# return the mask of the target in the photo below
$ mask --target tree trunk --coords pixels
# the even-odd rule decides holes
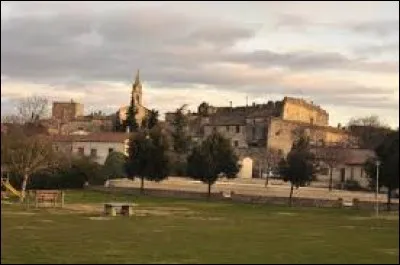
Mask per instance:
[[[292,182],[291,185],[289,200],[289,206],[292,206],[292,199],[294,186]]]
[[[208,182],[208,199],[210,199],[211,195],[211,184],[212,186],[211,182]]]
[[[329,186],[329,191],[332,191],[333,178],[332,174],[333,176],[333,169],[334,168],[330,167],[330,171]]]
[[[269,179],[269,173],[268,170],[266,175],[268,176],[266,176],[265,187],[269,186],[268,185]]]
[[[391,209],[391,195],[392,191],[391,187],[388,187],[387,196],[387,211],[390,211]]]
[[[21,189],[21,193],[20,202],[23,202],[24,198],[25,198],[26,188],[29,176],[26,172],[23,177],[23,179]]]
[[[141,176],[141,180],[140,193],[143,194],[144,194],[144,178],[145,177]]]

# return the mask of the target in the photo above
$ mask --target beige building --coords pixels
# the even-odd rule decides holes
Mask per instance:
[[[103,165],[108,155],[108,154],[114,151],[120,152],[128,156],[128,146],[129,138],[131,134],[126,133],[114,132],[100,132],[98,133],[92,133],[76,135],[61,135],[53,136],[53,146],[56,151],[64,152],[68,154],[86,156],[90,157],[96,162]]]
[[[52,111],[52,118],[55,119],[65,122],[72,120],[80,116],[84,116],[84,105],[79,103],[75,103],[72,99],[71,102],[53,102]]]
[[[132,100],[133,99],[137,112],[135,117],[137,122],[138,122],[139,126],[141,126],[142,120],[148,115],[149,111],[146,107],[143,106],[143,100],[142,85],[140,80],[139,71],[138,71],[136,75],[135,81],[132,86],[131,99]],[[126,120],[129,107],[129,105],[127,106],[122,107],[118,110],[117,114],[121,122]]]

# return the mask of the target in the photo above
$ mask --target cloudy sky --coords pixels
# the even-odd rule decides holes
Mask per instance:
[[[131,84],[138,68],[144,87],[144,102],[147,107],[159,109],[162,113],[173,110],[186,102],[194,110],[203,100],[217,106],[235,105],[245,105],[247,95],[250,104],[282,99],[285,95],[305,98],[320,105],[330,112],[330,125],[344,124],[353,116],[379,115],[383,121],[396,128],[399,122],[399,5],[397,1],[385,2],[178,2],[9,2],[1,1],[1,107],[2,115],[13,112],[16,99],[31,95],[47,96],[52,100],[74,100],[84,103],[86,112],[99,109],[110,113],[129,103]]]

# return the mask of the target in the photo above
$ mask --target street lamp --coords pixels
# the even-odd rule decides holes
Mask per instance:
[[[376,216],[380,215],[379,214],[379,206],[378,201],[379,185],[379,170],[380,162],[378,159],[376,162],[376,192],[375,196],[376,206]]]

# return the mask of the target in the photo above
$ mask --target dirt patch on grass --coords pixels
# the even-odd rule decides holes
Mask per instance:
[[[298,214],[297,213],[285,212],[278,212],[275,214],[283,216],[297,216]]]
[[[109,217],[89,217],[90,220],[110,220],[113,218]]]
[[[397,215],[387,215],[385,216],[377,216],[379,217],[373,216],[363,216],[349,217],[349,219],[354,220],[368,220],[377,219],[386,220],[397,221],[399,220],[399,216]]]
[[[37,213],[30,212],[10,211],[3,211],[0,213],[7,215],[23,215],[27,216],[34,215]]]

